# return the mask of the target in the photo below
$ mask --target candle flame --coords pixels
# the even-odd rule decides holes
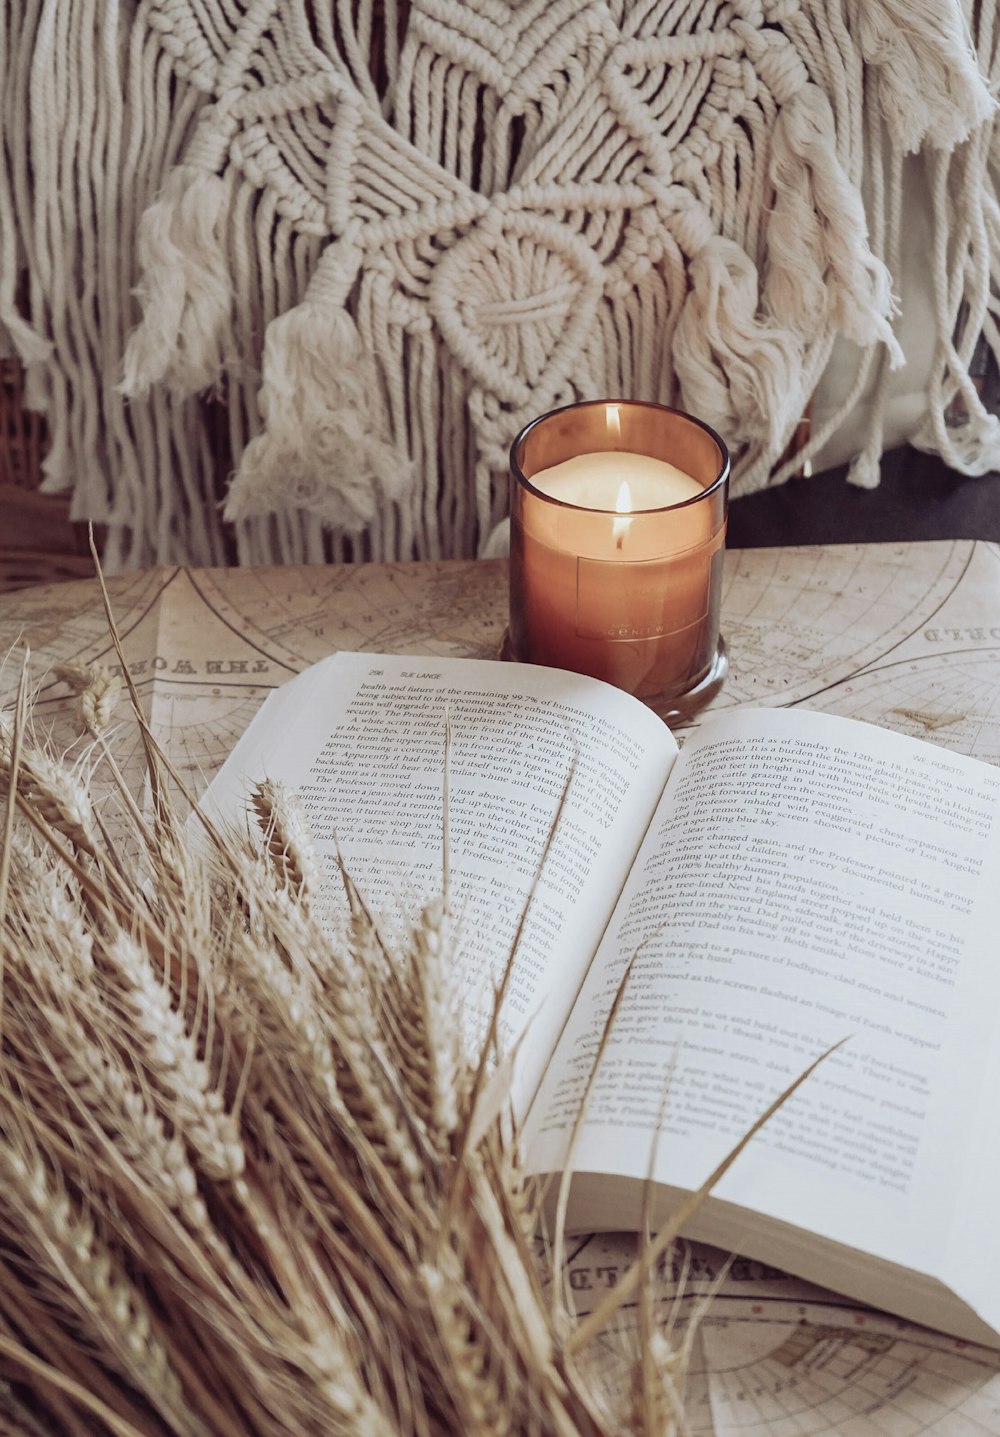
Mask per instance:
[[[615,509],[616,514],[620,516],[632,515],[632,499],[630,487],[627,480],[623,480],[621,484],[617,495]],[[626,517],[619,517],[614,520],[612,533],[617,548],[621,549],[625,538],[630,527],[630,519]]]

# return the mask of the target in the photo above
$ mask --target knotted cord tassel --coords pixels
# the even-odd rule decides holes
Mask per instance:
[[[329,527],[354,533],[374,519],[381,497],[400,498],[412,470],[387,437],[388,419],[376,365],[344,304],[361,264],[362,250],[351,240],[344,237],[324,250],[302,302],[267,326],[263,362],[263,382],[257,398],[266,428],[245,450],[224,511],[226,520],[238,520],[276,511],[305,510]]]
[[[894,368],[904,360],[889,321],[895,310],[889,271],[870,249],[863,200],[838,160],[834,117],[829,101],[817,85],[807,84],[782,108],[775,123],[769,171],[776,195],[767,231],[769,262],[764,299],[777,320],[805,336],[814,336],[832,326],[863,348],[880,340],[887,345]]]
[[[236,121],[219,114],[217,105],[206,111],[186,162],[169,172],[159,196],[141,216],[136,245],[142,277],[135,291],[144,312],[125,349],[121,392],[130,397],[144,397],[153,385],[163,383],[176,397],[186,397],[214,385],[220,379],[231,332],[233,290],[224,237],[230,202],[229,181],[217,172]]]
[[[684,406],[692,412],[714,416],[712,422],[723,434],[741,442],[763,441],[777,452],[805,404],[801,391],[802,351],[795,333],[769,324],[758,318],[758,285],[756,265],[735,242],[717,236],[709,240],[690,263],[691,287],[676,327],[673,349],[674,368],[681,387]]]
[[[947,425],[939,414],[931,413],[926,417],[917,432],[910,436],[909,442],[917,449],[940,455],[951,469],[968,476],[980,476],[1000,470],[1000,418],[980,407],[978,411],[972,411],[958,425]]]
[[[893,141],[905,154],[918,150],[925,139],[938,148],[949,150],[969,137],[970,131],[993,116],[996,106],[977,61],[960,6],[932,0],[855,0],[853,31],[857,36],[863,59],[878,68],[881,109]]]
[[[53,347],[50,341],[39,335],[17,312],[13,305],[8,306],[0,303],[0,357],[4,356],[3,335],[7,337],[10,347],[7,353],[15,355],[22,365],[26,368],[45,362],[51,355]]]

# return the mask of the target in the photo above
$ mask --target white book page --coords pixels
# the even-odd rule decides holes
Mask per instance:
[[[271,695],[213,783],[202,805],[208,813],[241,816],[251,782],[266,777],[283,782],[300,796],[328,872],[333,919],[347,911],[332,841],[335,831],[348,869],[369,906],[378,913],[415,916],[421,903],[441,892],[443,785],[446,711],[452,727],[448,815],[451,899],[460,927],[464,986],[472,1014],[489,1010],[568,774],[577,765],[564,813],[522,936],[504,1015],[504,1042],[510,1045],[530,1022],[518,1065],[516,1103],[522,1108],[533,1093],[626,877],[677,751],[670,730],[644,705],[608,685],[561,671],[480,661],[342,653],[311,668]]]
[[[986,1055],[995,1048],[1000,975],[995,948],[1000,922],[1000,770],[880,729],[821,714],[746,710],[712,719],[685,746],[529,1119],[529,1167],[557,1172],[610,1002],[631,954],[642,945],[598,1079],[575,1169],[645,1178],[654,1144],[656,1180],[681,1187],[697,1187],[772,1099],[828,1045],[847,1040],[757,1136],[716,1190],[720,1197],[928,1273],[944,1263],[950,1233],[960,1226],[959,1181],[973,1141],[996,1147],[997,1117],[986,1132],[971,1132]]]

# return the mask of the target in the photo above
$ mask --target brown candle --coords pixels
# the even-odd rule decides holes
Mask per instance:
[[[510,638],[515,658],[595,675],[646,699],[675,699],[699,687],[719,665],[718,615],[729,459],[721,440],[698,421],[662,406],[604,401],[574,406],[543,417],[525,430],[513,447]]]

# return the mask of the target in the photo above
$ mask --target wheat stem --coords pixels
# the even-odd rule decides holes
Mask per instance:
[[[3,846],[0,852],[0,1024],[3,1016],[4,978],[7,955],[7,905],[13,846],[13,835],[21,757],[21,742],[26,722],[28,654],[26,649],[23,659],[18,685],[14,725],[8,763],[8,787],[4,810],[4,831]]]
[[[132,1402],[120,1383],[113,1382],[102,1369],[41,1305],[36,1295],[7,1262],[0,1265],[0,1301],[6,1321],[0,1320],[8,1336],[13,1339],[17,1336],[31,1351],[57,1353],[59,1370],[104,1402],[138,1430],[152,1437],[162,1433],[162,1428]],[[60,1390],[56,1389],[48,1394],[48,1401],[55,1408],[66,1430],[78,1432],[80,1437],[91,1437],[91,1429],[81,1423],[71,1404]]]
[[[633,1263],[615,1286],[579,1325],[568,1340],[567,1349],[571,1353],[581,1350],[601,1329],[615,1312],[631,1299],[647,1265],[658,1263],[681,1231],[756,1134],[826,1059],[843,1044],[839,1042],[825,1051],[779,1094],[698,1188],[684,1198],[670,1218],[658,1232],[641,1261]]]

